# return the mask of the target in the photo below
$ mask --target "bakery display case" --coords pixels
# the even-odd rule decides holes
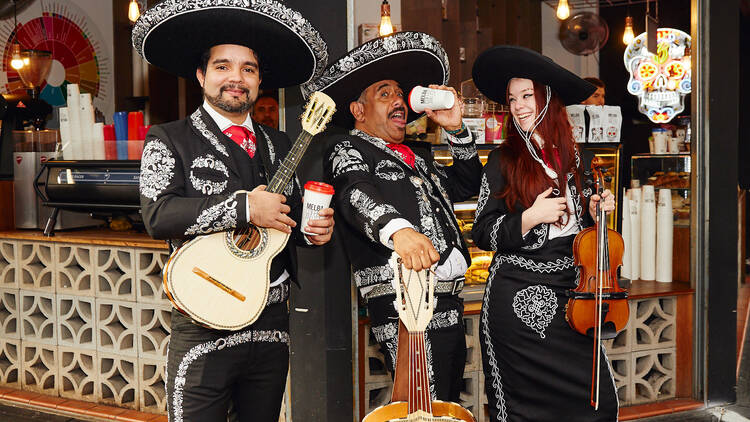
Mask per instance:
[[[471,285],[484,284],[487,278],[489,266],[493,256],[492,252],[488,252],[480,249],[475,246],[471,238],[471,231],[473,224],[475,214],[477,197],[467,201],[454,204],[454,211],[464,239],[469,249],[472,260],[471,265],[467,271],[466,276],[466,284]],[[448,145],[442,144],[433,145],[433,154],[437,162],[446,165],[451,165],[453,160]],[[481,163],[485,165],[489,154],[498,144],[477,144],[478,153]]]
[[[636,154],[631,159],[631,183],[636,183],[640,186],[648,184],[653,185],[655,189],[671,189],[672,205],[676,227],[689,227],[690,221],[690,188],[691,156],[687,154]]]
[[[615,211],[609,214],[607,218],[607,224],[610,229],[616,230],[617,218],[621,201],[622,192],[621,191],[621,178],[622,167],[621,158],[622,144],[599,144],[595,145],[589,144],[579,144],[580,147],[600,158],[604,169],[606,169],[605,178],[605,188],[611,190],[615,197]]]

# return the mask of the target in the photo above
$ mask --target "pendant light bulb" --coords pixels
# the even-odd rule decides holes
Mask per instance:
[[[633,29],[633,20],[631,16],[627,16],[625,22],[625,27],[622,40],[625,45],[630,45],[635,37]]]
[[[13,69],[17,70],[21,69],[24,65],[24,61],[22,59],[20,55],[20,45],[17,43],[12,43],[12,55],[10,64]]]
[[[389,35],[393,33],[393,27],[390,16],[390,6],[387,0],[383,0],[381,7],[381,21],[379,27],[379,35],[384,36]]]
[[[129,4],[128,13],[128,17],[131,22],[135,23],[138,19],[140,15],[139,5],[137,1],[136,0],[132,0]]]
[[[567,0],[559,0],[557,9],[556,10],[556,15],[559,20],[563,20],[567,19],[570,15],[570,11],[569,7],[568,2]]]

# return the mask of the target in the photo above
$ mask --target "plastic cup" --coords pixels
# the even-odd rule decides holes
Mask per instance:
[[[417,113],[422,113],[426,109],[436,110],[449,109],[453,107],[454,103],[454,94],[450,91],[427,88],[420,86],[416,86],[411,91],[408,98],[410,108]]]
[[[303,233],[310,235],[317,235],[317,233],[311,233],[304,230],[310,220],[320,219],[319,211],[329,207],[331,199],[334,193],[334,188],[330,185],[325,183],[313,181],[309,181],[304,186],[305,192],[303,200],[303,208],[301,225]]]

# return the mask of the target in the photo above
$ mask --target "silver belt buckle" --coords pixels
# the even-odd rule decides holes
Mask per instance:
[[[465,279],[465,277],[459,277],[453,281],[453,285],[451,291],[451,295],[455,295],[461,292],[462,290],[464,285]]]

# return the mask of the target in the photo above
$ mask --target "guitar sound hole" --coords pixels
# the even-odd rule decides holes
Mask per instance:
[[[253,226],[249,228],[244,230],[239,231],[235,231],[233,235],[233,239],[236,246],[240,249],[246,251],[250,251],[257,247],[261,239],[261,235],[257,228]]]

